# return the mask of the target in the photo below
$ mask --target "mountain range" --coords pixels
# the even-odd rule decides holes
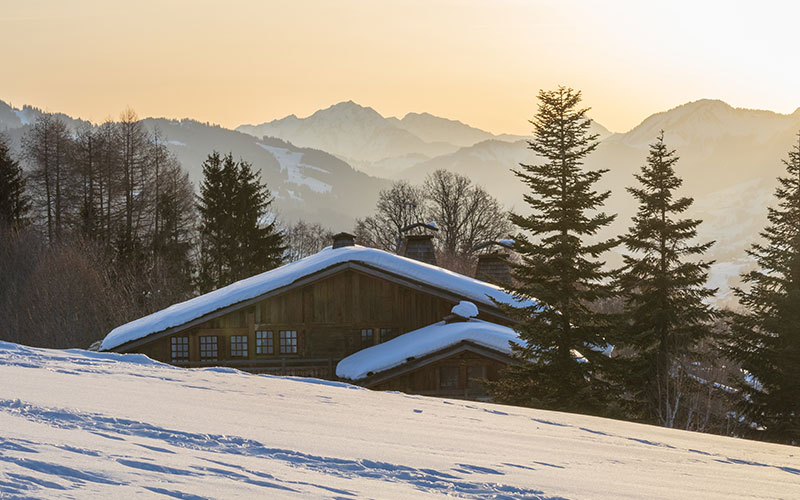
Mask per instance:
[[[399,179],[419,182],[436,169],[445,168],[470,177],[513,210],[526,211],[521,199],[526,187],[516,179],[511,169],[538,160],[527,147],[527,137],[508,134],[496,135],[461,122],[423,113],[410,113],[401,118],[383,116],[375,110],[347,100],[302,118],[292,115],[256,125],[242,125],[233,130],[188,119],[145,118],[148,129],[159,128],[196,185],[201,181],[201,161],[213,150],[231,153],[254,164],[275,194],[278,213],[289,221],[301,218],[320,222],[336,230],[349,230],[356,218],[372,213],[379,190]],[[697,199],[687,216],[703,219],[699,238],[716,241],[708,257],[717,260],[712,269],[712,285],[719,287],[718,301],[730,304],[729,287],[738,283],[738,274],[752,264],[744,252],[766,222],[766,208],[771,204],[777,176],[783,174],[782,160],[796,140],[800,124],[800,108],[791,114],[736,108],[718,100],[701,99],[652,115],[626,133],[612,133],[594,121],[591,130],[600,137],[599,148],[586,160],[587,167],[608,169],[600,187],[613,191],[605,209],[619,216],[603,237],[625,232],[637,207],[624,188],[634,183],[633,175],[646,160],[649,145],[663,129],[666,143],[682,157],[675,169],[685,181],[680,193]],[[15,108],[0,101],[0,126],[17,146],[23,132],[41,111],[29,106]],[[87,122],[60,115],[73,127]],[[611,262],[618,263],[621,259],[618,254]]]

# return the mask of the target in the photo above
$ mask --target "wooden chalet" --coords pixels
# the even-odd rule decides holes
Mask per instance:
[[[512,328],[458,314],[458,308],[468,304],[477,313],[474,304],[462,301],[445,320],[402,335],[386,343],[364,349],[342,360],[337,367],[337,375],[341,378],[366,387],[379,390],[391,390],[417,394],[468,399],[487,399],[484,381],[498,379],[501,371],[510,364],[518,362],[512,356],[511,343],[522,344],[516,333]]]
[[[494,303],[516,304],[512,296],[498,286],[440,268],[435,265],[380,250],[355,245],[353,236],[343,233],[335,237],[333,246],[304,259],[241,281],[168,308],[114,329],[103,340],[100,350],[127,353],[143,353],[156,360],[184,367],[226,366],[252,372],[336,379],[336,366],[343,359],[357,352],[440,321],[461,301],[468,300],[476,305],[478,319],[492,324],[511,326],[515,322]],[[481,374],[494,375],[509,360],[478,346],[464,345],[432,356],[425,376],[415,374],[416,380],[426,379],[420,390],[426,393],[440,386],[450,390],[454,364],[464,368],[463,383]],[[417,391],[416,382],[390,378],[370,381],[370,387]],[[418,245],[427,243],[419,237],[403,246],[411,253],[421,254]],[[483,369],[467,369],[477,357],[485,360]]]

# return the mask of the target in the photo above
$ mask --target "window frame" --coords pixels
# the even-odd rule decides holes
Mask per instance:
[[[387,342],[399,336],[398,329],[394,327],[386,328],[378,328],[378,342],[381,343]],[[388,335],[385,334],[389,331]]]
[[[229,352],[231,358],[248,358],[248,350],[249,335],[230,335],[229,338]]]
[[[456,365],[440,365],[438,371],[438,385],[440,390],[455,390],[460,389],[461,385],[461,373],[460,366]],[[453,385],[443,385],[443,373],[442,373],[444,369],[450,370],[454,370],[455,376],[453,379]]]
[[[170,343],[171,361],[175,363],[184,362],[189,362],[191,354],[190,347],[190,340],[189,336],[172,336],[170,339]],[[175,356],[179,352],[185,352],[185,356]]]
[[[201,361],[219,361],[220,355],[220,350],[219,335],[200,335],[199,338],[199,352]],[[208,352],[210,348],[204,349],[204,346],[214,345],[213,353],[214,352],[213,356],[204,355],[204,351]],[[204,341],[204,339],[214,339],[213,343],[209,341]]]
[[[278,329],[278,353],[281,355],[299,355],[299,331],[295,329],[287,329]],[[288,348],[292,348],[291,350],[287,350]]]
[[[360,349],[368,348],[375,345],[375,328],[361,328],[359,331],[360,335],[359,340]]]
[[[275,329],[258,329],[255,333],[255,354],[258,356],[273,356],[276,354],[275,349]],[[269,352],[264,351],[264,347],[269,347]]]

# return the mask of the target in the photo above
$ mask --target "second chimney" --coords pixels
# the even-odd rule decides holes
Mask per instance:
[[[491,253],[478,255],[478,261],[475,278],[499,285],[507,285],[511,283],[511,278],[510,267],[508,261],[508,255],[504,253],[495,252]]]
[[[333,236],[333,249],[355,245],[355,236],[351,234],[345,232],[341,232]]]
[[[437,265],[433,243],[433,236],[428,234],[421,235],[409,235],[405,236],[399,253],[408,258],[434,265]]]

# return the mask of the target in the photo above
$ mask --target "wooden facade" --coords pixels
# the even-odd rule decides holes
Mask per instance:
[[[506,355],[469,342],[463,343],[419,359],[411,361],[394,369],[374,375],[359,382],[366,387],[378,390],[390,390],[416,394],[476,400],[489,400],[484,381],[495,381],[499,379],[501,371],[515,361]]]
[[[138,352],[160,361],[186,367],[229,366],[251,372],[294,375],[334,379],[336,364],[343,358],[357,351],[439,321],[463,298],[448,291],[425,285],[359,263],[347,262],[297,281],[291,285],[234,305],[177,327],[124,344],[113,350],[120,352]],[[497,307],[479,303],[479,318],[504,325],[514,324]],[[498,366],[484,363],[488,374],[495,374]],[[424,391],[432,390],[439,382],[424,385]],[[405,388],[413,387],[406,382]]]

